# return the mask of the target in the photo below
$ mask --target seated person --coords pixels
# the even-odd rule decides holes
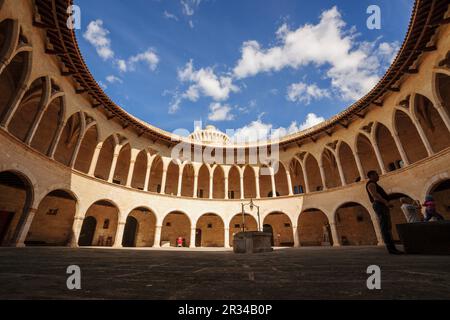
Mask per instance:
[[[405,216],[408,223],[414,223],[421,222],[422,218],[420,214],[420,210],[421,206],[418,200],[414,201],[414,202],[408,198],[404,197],[400,198],[401,205],[402,203],[401,208]]]
[[[426,208],[425,213],[425,221],[427,222],[431,220],[433,217],[433,220],[441,221],[445,218],[437,212],[436,209],[436,204],[432,195],[427,195],[425,201],[426,202],[422,205]]]

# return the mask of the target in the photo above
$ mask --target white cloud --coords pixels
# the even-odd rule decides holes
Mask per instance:
[[[110,83],[123,83],[122,79],[118,77],[113,75],[110,75],[106,77],[106,80]]]
[[[171,13],[167,11],[164,11],[164,17],[168,19],[171,19],[177,21],[179,20],[177,16],[176,15]]]
[[[202,68],[198,70],[194,70],[193,62],[192,60],[187,63],[184,69],[178,70],[178,77],[181,82],[187,82],[191,84],[187,91],[183,94],[183,98],[185,98],[195,102],[199,99],[201,95],[211,98],[216,101],[222,101],[227,100],[231,92],[238,92],[239,88],[232,83],[232,78],[229,76],[217,76],[212,68]]]
[[[234,115],[231,113],[232,109],[229,105],[226,104],[222,105],[221,103],[217,102],[215,103],[211,103],[209,107],[210,112],[207,118],[211,121],[229,121],[234,119]]]
[[[374,47],[374,43],[359,43],[355,40],[357,36],[354,28],[346,29],[346,24],[337,8],[333,7],[329,10],[323,12],[317,25],[307,24],[292,31],[285,23],[275,33],[280,45],[265,49],[256,41],[248,41],[243,43],[241,57],[234,69],[234,76],[240,79],[256,75],[263,72],[279,71],[287,67],[297,69],[311,64],[317,67],[327,66],[326,76],[331,80],[331,84],[344,100],[354,100],[359,98],[370,90],[377,82],[379,78],[378,74],[383,58],[379,56],[394,52],[396,48],[386,43],[381,46],[380,50]]]
[[[287,94],[287,99],[292,102],[301,102],[306,104],[310,104],[312,100],[319,100],[326,97],[331,97],[328,91],[324,89],[319,88],[316,84],[309,85],[303,82],[298,82],[300,83],[295,83],[289,86]]]
[[[197,9],[201,2],[201,0],[181,0],[180,3],[182,7],[182,11],[184,15],[188,16],[192,16],[195,14],[195,10]]]
[[[140,62],[142,62],[146,63],[150,70],[153,71],[155,70],[160,60],[158,56],[154,50],[152,49],[148,49],[148,50],[142,53],[136,55],[129,58],[128,62],[128,66],[130,70],[134,70],[136,65]]]
[[[111,42],[108,37],[109,31],[103,27],[103,20],[96,20],[90,22],[85,33],[84,32],[83,36],[90,44],[94,46],[96,50],[98,55],[104,60],[112,59],[114,57],[114,53],[111,47]]]
[[[269,139],[276,140],[281,138],[287,135],[295,133],[304,130],[308,129],[326,120],[325,119],[313,113],[309,113],[304,122],[299,125],[296,121],[292,122],[289,127],[282,127],[274,128],[273,124],[262,122],[262,114],[258,119],[243,127],[236,130],[232,138],[236,142],[250,142],[263,141]]]

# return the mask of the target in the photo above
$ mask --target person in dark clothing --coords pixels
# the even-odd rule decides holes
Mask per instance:
[[[385,243],[387,249],[390,254],[404,254],[400,251],[396,248],[392,235],[392,225],[391,221],[390,212],[389,197],[382,187],[378,185],[379,177],[378,173],[375,171],[370,171],[368,174],[369,181],[366,185],[366,189],[374,210],[378,218],[379,223],[383,239]]]

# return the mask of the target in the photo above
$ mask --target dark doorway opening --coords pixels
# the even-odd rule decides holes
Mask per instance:
[[[12,212],[0,211],[0,244],[3,242],[4,238],[9,227],[14,216],[14,212]]]
[[[138,227],[138,222],[136,218],[129,216],[126,221],[122,243],[123,248],[124,247],[135,247],[136,245],[136,238]]]
[[[196,229],[195,244],[196,247],[201,247],[202,243],[202,230],[200,229]]]
[[[274,246],[273,228],[272,226],[268,224],[264,224],[263,228],[263,232],[266,233],[270,233],[271,235],[271,246]]]
[[[79,240],[78,244],[80,245],[78,246],[92,246],[92,244],[97,224],[97,220],[94,217],[90,216],[84,219],[80,234]]]

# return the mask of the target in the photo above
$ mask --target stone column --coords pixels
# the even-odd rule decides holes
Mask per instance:
[[[270,170],[271,183],[272,189],[272,197],[275,198],[277,197],[276,190],[275,175],[274,176],[273,170]]]
[[[343,169],[339,155],[336,155],[336,161],[338,169],[341,182],[342,186],[346,186],[347,184],[344,173]]]
[[[450,131],[450,117],[447,113],[442,104],[443,103],[437,102],[436,105],[437,110],[441,117],[441,118],[447,127],[448,131]]]
[[[18,93],[13,99],[11,103],[7,109],[3,119],[0,124],[0,127],[2,127],[6,129],[9,125],[23,98],[28,88],[27,84],[23,84],[19,89],[18,87]]]
[[[75,216],[74,222],[72,228],[72,234],[70,240],[68,244],[69,247],[76,248],[78,247],[79,235],[80,237],[81,230],[83,223],[84,220],[83,217],[77,216],[76,218]]]
[[[287,169],[286,171],[286,175],[287,179],[288,187],[289,196],[292,196],[293,194],[293,189],[291,176],[289,171]]]
[[[92,158],[88,175],[93,176],[94,176],[96,167],[98,162],[100,153],[102,148],[102,143],[100,143],[97,145]]]
[[[244,178],[242,175],[240,178],[240,197],[242,201],[245,197],[244,186]]]
[[[49,149],[48,156],[53,159],[57,149],[57,147],[61,138],[65,124],[65,122],[61,121],[59,123],[56,135],[51,144]]]
[[[302,164],[302,168],[303,176],[305,184],[305,191],[306,193],[310,193],[310,189],[308,176],[306,170],[305,166],[306,165]]]
[[[130,164],[127,178],[126,185],[127,187],[131,187],[132,179],[133,179],[134,171],[136,160],[137,159],[132,159],[130,162]]]
[[[15,235],[12,240],[12,246],[19,247],[25,247],[25,241],[34,218],[38,210],[37,208],[30,208],[27,213],[23,213],[17,225]]]
[[[115,239],[113,247],[116,248],[122,248],[122,243],[124,232],[126,222],[122,221],[118,223]]]
[[[386,168],[384,164],[384,162],[382,158],[381,153],[379,149],[378,143],[377,142],[373,142],[373,146],[378,163],[380,168],[381,168],[381,172],[382,174],[386,174],[387,172]]]
[[[163,171],[161,183],[161,187],[160,194],[165,194],[166,181],[167,177],[167,169],[165,168],[164,167]]]
[[[151,170],[151,163],[147,165],[145,178],[144,183],[144,191],[148,191],[149,187],[150,178]]]
[[[194,198],[198,198],[198,181],[199,175],[197,174],[195,174],[194,179],[193,197]]]
[[[399,136],[396,132],[393,136],[394,141],[401,156],[402,160],[403,161],[405,166],[408,166],[410,163],[405,151],[402,144],[401,143]]]
[[[366,178],[366,173],[365,175],[364,170],[359,156],[359,152],[355,152],[354,154],[354,158],[358,169],[358,171],[360,175],[361,181],[365,180]]]
[[[162,226],[156,226],[155,229],[154,242],[153,247],[158,248],[161,246],[161,240]]]
[[[213,199],[213,190],[214,192],[213,183],[213,176],[211,175],[210,174],[209,190],[209,199]]]
[[[300,244],[298,230],[298,226],[294,226],[292,227],[293,231],[294,243],[294,247],[300,247]]]
[[[182,188],[182,183],[183,179],[182,181],[183,175],[183,168],[180,168],[179,171],[177,191],[177,196],[179,197],[181,196]]]
[[[259,199],[261,198],[260,191],[260,185],[259,178],[259,174],[257,175],[255,175],[255,180],[256,194],[256,198]]]
[[[413,117],[414,119],[414,123],[418,132],[425,147],[427,152],[428,156],[432,156],[434,153],[434,152],[428,139],[426,136],[424,131],[417,118]]]
[[[115,151],[113,157],[112,163],[109,174],[108,178],[108,182],[112,183],[114,178],[114,175],[118,159],[120,153]]]
[[[326,180],[323,164],[320,164],[319,167],[320,174],[322,182],[323,190],[327,190],[328,189],[326,184]]]
[[[190,242],[190,246],[188,247],[192,248],[196,248],[195,242],[196,238],[196,228],[191,228]]]
[[[230,230],[229,228],[225,228],[224,231],[224,247],[226,248],[230,248],[230,243],[229,245],[230,241],[229,234]]]
[[[330,223],[330,228],[333,242],[333,246],[336,247],[337,247],[341,246],[340,241],[337,230],[336,224],[334,223]]]
[[[229,199],[229,195],[228,193],[229,189],[228,182],[228,177],[224,177],[224,191],[225,189],[224,193],[225,191],[224,199],[227,199],[225,200]]]

